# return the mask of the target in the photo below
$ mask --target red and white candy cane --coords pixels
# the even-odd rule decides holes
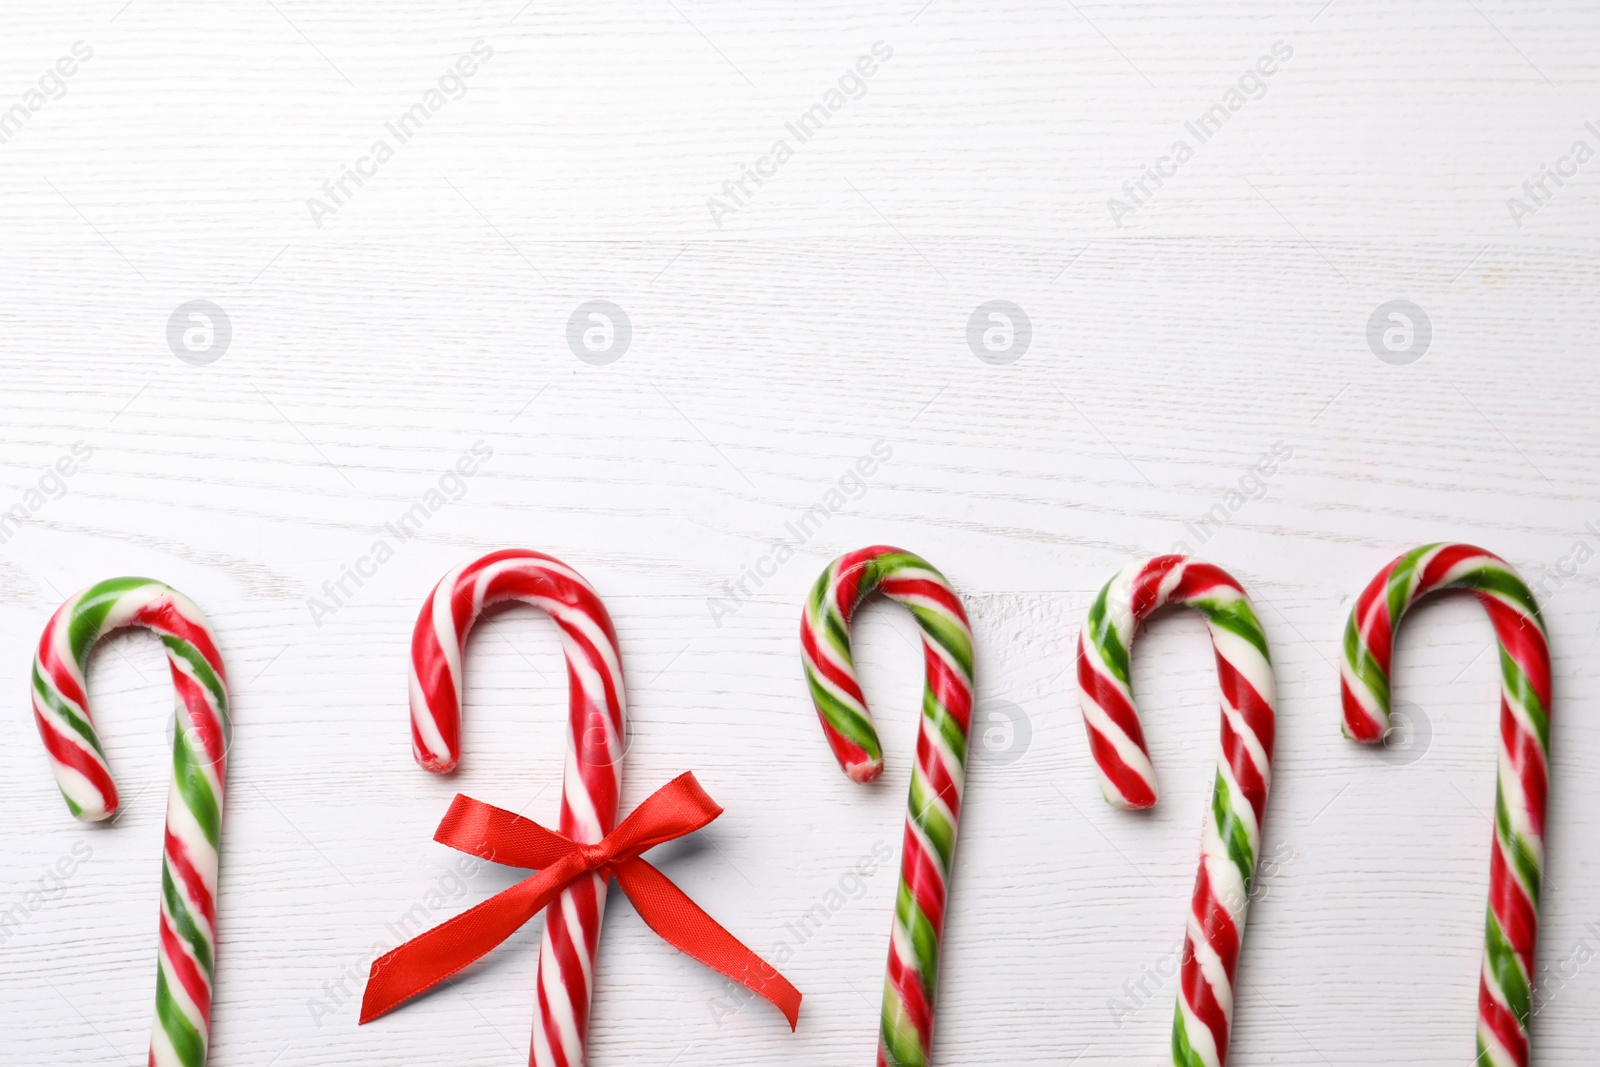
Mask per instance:
[[[851,651],[850,628],[856,607],[876,590],[908,607],[922,630],[925,674],[921,721],[911,779],[899,885],[880,1020],[879,1067],[925,1067],[930,1061],[940,949],[963,790],[973,701],[974,659],[970,624],[960,599],[943,575],[918,555],[880,544],[837,558],[815,581],[802,616],[801,637],[805,675],[825,735],[841,767],[853,781],[870,782],[882,773],[882,749],[860,686]]]
[[[624,740],[624,685],[617,642],[611,619],[596,592],[575,570],[549,556],[525,549],[496,551],[447,573],[431,593],[419,614],[412,640],[410,691],[413,745],[416,762],[436,774],[451,771],[461,759],[460,732],[464,647],[471,627],[485,607],[511,599],[542,608],[560,629],[569,677],[568,755],[559,819],[560,833],[579,843],[597,844],[616,827]],[[608,882],[593,872],[564,892],[546,911],[537,978],[537,1002],[530,1058],[533,1067],[581,1067],[584,1061],[595,965]]]
[[[1369,583],[1358,599],[1345,629],[1341,667],[1343,730],[1347,736],[1367,744],[1380,742],[1389,727],[1391,667],[1394,633],[1406,609],[1431,592],[1450,589],[1470,590],[1487,611],[1500,646],[1501,686],[1497,791],[1484,950],[1480,978],[1476,1061],[1482,1067],[1527,1067],[1530,1061],[1529,1042],[1538,916],[1545,857],[1545,821],[1549,782],[1549,715],[1551,704],[1551,660],[1544,623],[1531,591],[1510,565],[1496,555],[1470,545],[1438,543],[1421,546],[1395,559]]]
[[[1222,569],[1175,554],[1128,566],[1106,584],[1091,607],[1080,636],[1077,668],[1082,712],[1105,799],[1119,808],[1145,809],[1156,803],[1154,771],[1131,693],[1130,650],[1136,628],[1163,605],[1179,604],[1195,609],[1207,620],[1219,675],[1222,718],[1220,759],[1202,838],[1201,861],[1192,896],[1181,966],[1181,985],[1172,1033],[1172,1062],[1180,1067],[1221,1067],[1226,1061],[1234,1004],[1234,986],[1245,921],[1260,850],[1275,738],[1275,682],[1264,633],[1243,588]]]
[[[149,1067],[203,1067],[207,1053],[215,967],[219,846],[230,726],[225,673],[216,638],[205,616],[191,600],[165,584],[145,578],[118,578],[95,584],[65,602],[46,625],[32,668],[34,718],[60,789],[73,815],[84,821],[102,821],[118,813],[120,801],[87,699],[85,668],[94,644],[113,630],[137,625],[154,631],[164,643],[176,692],[173,759],[164,840],[155,1019],[148,1058]]]

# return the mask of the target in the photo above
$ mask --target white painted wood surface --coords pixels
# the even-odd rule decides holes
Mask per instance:
[[[1400,638],[1397,697],[1421,709],[1432,741],[1387,760],[1338,736],[1337,637],[1355,592],[1395,553],[1429,539],[1467,539],[1503,554],[1543,587],[1559,686],[1536,1063],[1590,1065],[1600,1003],[1600,810],[1595,803],[1600,445],[1596,441],[1600,161],[1580,166],[1517,227],[1506,201],[1600,125],[1593,7],[1478,0],[1264,4],[785,4],[647,0],[608,4],[103,1],[8,4],[0,37],[0,106],[27,112],[0,150],[0,506],[30,513],[0,548],[0,688],[13,695],[0,852],[0,951],[0,1063],[141,1063],[150,1018],[168,685],[149,637],[119,637],[96,656],[90,680],[128,809],[111,827],[77,826],[58,798],[26,709],[28,655],[48,614],[73,588],[120,573],[158,575],[203,604],[223,636],[235,701],[214,1051],[216,1065],[514,1064],[526,1058],[536,923],[448,990],[358,1030],[358,979],[387,925],[430,898],[443,918],[513,881],[491,867],[459,885],[430,833],[455,790],[553,819],[559,782],[564,681],[552,626],[525,609],[493,619],[473,641],[465,763],[452,779],[429,777],[409,759],[403,662],[416,607],[448,566],[495,547],[524,544],[565,558],[599,587],[617,621],[632,690],[626,806],[691,767],[728,813],[693,842],[657,854],[671,877],[759,952],[792,942],[788,974],[807,995],[797,1036],[762,1004],[731,1011],[724,982],[657,941],[618,894],[606,925],[592,1039],[594,1066],[869,1063],[895,877],[845,878],[880,841],[897,849],[919,678],[908,617],[874,607],[856,644],[890,749],[884,783],[856,788],[832,765],[800,681],[795,630],[803,592],[829,557],[871,542],[901,543],[936,562],[965,594],[978,635],[981,698],[1022,709],[1026,747],[998,732],[973,763],[939,998],[940,1064],[1160,1062],[1172,1008],[1171,960],[1189,891],[1217,721],[1202,624],[1174,615],[1141,637],[1134,673],[1165,795],[1154,813],[1118,814],[1099,801],[1071,687],[1070,650],[1091,593],[1122,563],[1187,540],[1252,590],[1273,644],[1282,706],[1263,893],[1249,919],[1233,1064],[1469,1064],[1495,772],[1490,627],[1469,599],[1421,607]],[[480,439],[494,457],[319,628],[307,608]],[[1106,206],[1281,41],[1293,56],[1120,227]],[[480,40],[493,55],[318,228],[306,207]],[[881,40],[894,54],[720,226],[706,207]],[[709,607],[881,439],[893,457],[730,616]],[[567,316],[590,298],[625,307],[634,335],[622,359],[593,367],[567,348]],[[1421,360],[1392,366],[1368,348],[1368,316],[1394,298],[1423,306],[1434,334]],[[1022,306],[1034,333],[1022,359],[991,366],[968,349],[967,318],[993,298]],[[196,298],[224,308],[233,339],[216,363],[192,367],[168,349],[168,316]],[[1244,503],[1226,495],[1280,441],[1293,455]],[[92,49],[56,98],[27,96],[79,40]],[[790,928],[842,881],[850,900],[803,942]],[[47,472],[79,440],[94,453],[59,489]],[[1227,518],[1201,547],[1185,529],[1220,505]]]

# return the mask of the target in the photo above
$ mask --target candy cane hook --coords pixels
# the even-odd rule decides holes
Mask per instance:
[[[1544,831],[1549,779],[1548,757],[1551,668],[1547,634],[1534,596],[1513,568],[1498,556],[1470,545],[1438,543],[1421,546],[1393,560],[1362,592],[1346,626],[1341,663],[1341,689],[1344,735],[1366,744],[1381,742],[1390,722],[1390,681],[1394,631],[1407,608],[1436,590],[1459,589],[1472,592],[1489,614],[1499,645],[1502,683],[1496,809],[1484,951],[1480,977],[1476,1063],[1488,1067],[1527,1067],[1538,915],[1545,854]]]
[[[596,844],[616,827],[624,740],[624,687],[617,641],[611,619],[595,591],[576,571],[548,555],[514,548],[492,553],[445,574],[423,605],[414,630],[411,655],[410,698],[414,757],[425,769],[439,774],[452,770],[461,759],[460,729],[464,647],[471,627],[485,607],[511,599],[542,608],[560,629],[569,679],[568,750],[560,812],[559,832],[577,842]],[[581,1067],[584,1060],[595,965],[608,882],[594,872],[561,894],[546,911],[536,983],[537,997],[530,1062],[535,1067]]]
[[[230,727],[225,672],[214,633],[200,609],[185,596],[162,583],[144,578],[118,578],[95,584],[65,602],[51,618],[42,635],[32,669],[32,696],[35,719],[59,787],[72,813],[82,821],[104,821],[119,811],[119,798],[87,700],[85,666],[95,643],[113,630],[136,625],[156,632],[164,643],[176,692],[174,751],[165,828],[159,937],[156,1012],[148,1060],[151,1067],[201,1067],[206,1060],[215,966],[219,843]]]
[[[1081,708],[1103,793],[1110,804],[1127,809],[1147,809],[1156,803],[1154,772],[1131,693],[1129,664],[1132,639],[1140,623],[1163,605],[1178,604],[1197,610],[1207,621],[1219,673],[1221,716],[1221,749],[1186,930],[1179,993],[1172,1032],[1172,1062],[1180,1067],[1222,1067],[1226,1062],[1234,1005],[1234,985],[1250,895],[1259,856],[1275,739],[1275,683],[1264,632],[1242,587],[1222,569],[1174,554],[1126,567],[1108,582],[1092,605],[1080,636],[1077,668]]]
[[[841,556],[824,571],[811,590],[802,620],[801,633],[806,678],[827,739],[841,767],[856,782],[872,781],[882,773],[882,749],[864,700],[851,654],[850,625],[857,606],[876,590],[910,608],[922,631],[926,678],[916,760],[912,772],[900,876],[882,1008],[878,1062],[881,1067],[923,1067],[929,1062],[940,945],[964,779],[973,690],[973,655],[970,626],[960,600],[945,578],[921,557],[889,546],[874,546]]]

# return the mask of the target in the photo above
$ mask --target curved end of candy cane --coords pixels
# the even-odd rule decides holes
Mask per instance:
[[[1145,810],[1154,806],[1158,798],[1154,768],[1144,744],[1136,718],[1122,723],[1113,720],[1100,702],[1124,693],[1110,685],[1098,647],[1089,641],[1087,623],[1080,631],[1077,661],[1079,705],[1103,799],[1112,806],[1124,810]]]
[[[84,668],[90,653],[108,632],[128,626],[146,626],[167,638],[175,635],[203,657],[222,688],[221,698],[225,715],[225,677],[215,638],[203,613],[190,599],[160,581],[139,577],[122,577],[95,583],[67,599],[52,615],[41,636],[32,667],[32,701],[35,724],[49,756],[53,775],[72,816],[83,823],[103,822],[116,816],[120,809],[119,795],[90,711]],[[169,647],[175,679],[180,671]]]
[[[881,777],[884,768],[881,743],[871,718],[850,652],[850,626],[855,607],[867,596],[878,590],[911,609],[923,633],[927,688],[944,714],[949,714],[965,738],[971,715],[972,658],[970,624],[959,598],[944,576],[918,555],[890,546],[877,545],[840,556],[825,569],[813,585],[801,615],[800,636],[804,674],[825,738],[842,770],[856,783],[871,782]],[[952,775],[958,795],[961,775]],[[954,758],[964,761],[964,752]]]
[[[441,731],[441,725],[435,718],[419,691],[414,673],[412,679],[411,726],[412,751],[415,762],[424,769],[432,773],[443,774],[454,770],[459,764],[460,752],[445,739]],[[454,720],[459,723],[459,711]]]
[[[1342,714],[1342,731],[1345,737],[1363,744],[1376,744],[1381,742],[1390,725],[1389,682],[1386,665],[1392,656],[1395,625],[1399,619],[1391,617],[1386,592],[1395,570],[1408,557],[1402,556],[1391,562],[1371,580],[1358,596],[1344,627],[1339,671]]]
[[[438,664],[429,659],[433,701],[428,687],[419,677],[416,650],[419,646],[430,649],[439,647],[431,639],[430,619],[432,610],[426,605],[419,617],[413,642],[414,653],[409,674],[409,700],[412,749],[415,762],[429,772],[443,774],[454,770],[460,759],[459,746],[451,744],[447,731],[459,737],[460,709],[453,688],[447,684],[441,689],[437,676],[441,670]]]
[[[860,783],[873,781],[881,776],[884,766],[881,746],[869,720],[865,720],[865,734],[858,739],[849,737],[835,730],[831,725],[825,703],[818,706],[819,719],[838,765],[851,780]]]
[[[1122,568],[1101,588],[1080,630],[1076,668],[1080,706],[1101,791],[1108,804],[1123,810],[1144,810],[1155,806],[1158,796],[1155,773],[1128,680],[1134,636],[1142,621],[1165,605],[1181,603],[1206,617],[1221,679],[1220,702],[1225,744],[1231,730],[1241,747],[1235,757],[1263,799],[1269,779],[1275,731],[1275,685],[1265,635],[1241,585],[1217,566],[1187,556],[1163,555]]]
[[[63,735],[58,726],[38,709],[36,696],[35,722],[48,753],[54,778],[69,811],[78,821],[89,823],[105,821],[118,813],[120,805],[118,793],[107,766],[96,763],[89,749],[76,740]]]
[[[1370,699],[1363,701],[1347,676],[1341,679],[1341,698],[1343,709],[1341,731],[1344,737],[1359,743],[1369,745],[1380,744],[1392,728],[1389,708],[1382,699],[1375,694],[1368,694]]]
[[[1096,774],[1104,800],[1111,806],[1120,810],[1135,811],[1149,810],[1155,806],[1159,798],[1153,766],[1147,758],[1135,759],[1132,765],[1113,761],[1112,765],[1123,780],[1120,784],[1107,771],[1107,767],[1097,758],[1095,766]]]

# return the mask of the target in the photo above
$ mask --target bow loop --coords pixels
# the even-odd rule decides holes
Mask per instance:
[[[723,811],[703,790],[689,771],[655,792],[599,844],[577,842],[514,813],[457,794],[434,836],[436,841],[480,858],[540,872],[374,960],[363,998],[360,1023],[375,1019],[461,970],[494,948],[547,906],[571,883],[592,872],[616,879],[649,927],[671,944],[775,1004],[794,1028],[802,995],[772,967],[727,932],[640,855],[659,844],[694,833],[716,819]]]
[[[603,844],[610,848],[615,859],[634,858],[656,846],[698,831],[711,823],[724,812],[705,792],[691,772],[685,772],[647,798],[605,838]]]
[[[457,850],[504,865],[534,870],[552,867],[571,851],[573,844],[569,839],[519,815],[457,793],[434,836],[434,840]]]

